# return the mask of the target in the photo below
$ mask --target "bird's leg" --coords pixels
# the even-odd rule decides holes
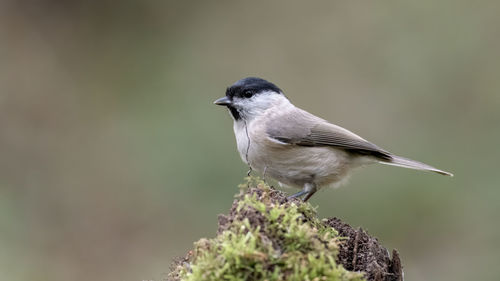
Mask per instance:
[[[264,168],[263,175],[263,180],[266,185],[267,183],[266,178],[267,166],[267,164]]]
[[[316,185],[314,184],[310,185],[312,186],[305,197],[304,196],[303,202],[304,202],[308,201],[311,196],[316,193],[317,189]]]
[[[247,173],[247,177],[251,177],[251,174],[253,170],[251,166],[249,164],[249,169]],[[248,180],[247,184],[247,188],[250,188],[250,180]]]
[[[303,200],[305,203],[317,190],[316,185],[314,184],[306,183],[304,186],[303,190],[292,195],[287,198],[289,199],[296,198],[305,195],[305,197]]]

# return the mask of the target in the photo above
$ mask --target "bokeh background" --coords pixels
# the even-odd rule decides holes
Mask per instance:
[[[500,111],[500,4],[496,1],[419,1],[413,2],[297,1],[5,1],[0,2],[0,280],[162,280],[173,257],[184,255],[198,238],[215,236],[217,214],[227,212],[247,170],[236,151],[231,118],[225,109],[212,105],[212,101],[223,95],[226,87],[244,76],[260,76],[278,84],[295,104],[335,123],[348,128],[387,149],[456,173],[454,178],[384,166],[373,166],[357,172],[346,187],[323,191],[311,200],[322,217],[337,216],[376,235],[386,247],[399,249],[404,263],[406,280],[500,280],[500,201],[499,175]]]

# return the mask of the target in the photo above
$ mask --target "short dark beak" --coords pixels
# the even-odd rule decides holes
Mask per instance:
[[[220,98],[215,101],[214,100],[214,104],[224,106],[230,105],[231,104],[231,100],[226,96],[225,96],[221,98]]]

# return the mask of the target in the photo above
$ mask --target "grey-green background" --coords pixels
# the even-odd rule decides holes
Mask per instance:
[[[456,173],[454,178],[385,166],[369,167],[356,172],[346,187],[322,191],[311,200],[322,217],[338,216],[355,226],[362,226],[388,247],[400,250],[408,280],[499,280],[500,276],[500,214],[498,169],[500,134],[500,4],[496,1],[238,1],[2,1],[0,7],[0,280],[162,280],[173,257],[183,255],[199,237],[214,237],[218,214],[227,211],[247,169],[236,152],[232,123],[227,111],[212,104],[235,81],[246,76],[260,76],[278,84],[295,104],[335,123],[348,128],[387,149]]]

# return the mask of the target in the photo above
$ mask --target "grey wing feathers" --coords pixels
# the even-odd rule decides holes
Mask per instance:
[[[403,167],[413,169],[429,171],[444,175],[453,176],[453,174],[414,160],[394,155],[367,141],[355,134],[341,127],[334,125],[307,112],[295,107],[295,111],[287,114],[276,115],[269,119],[266,125],[266,132],[269,137],[283,143],[304,146],[330,146],[340,148],[353,153],[375,157],[379,163]]]
[[[305,146],[330,146],[340,148],[354,153],[373,156],[382,160],[390,160],[392,154],[365,140],[353,133],[341,127],[331,124],[324,120],[314,116],[302,110],[298,109],[292,114],[282,115],[272,119],[266,124],[266,131],[269,137],[284,143]]]
[[[340,147],[353,152],[374,156],[378,158],[390,159],[390,153],[380,148],[374,144],[367,141],[353,134],[354,133],[348,134],[347,132],[335,131],[339,129],[332,126],[327,126],[331,124],[322,124],[312,128],[309,137],[317,145],[323,145]]]

